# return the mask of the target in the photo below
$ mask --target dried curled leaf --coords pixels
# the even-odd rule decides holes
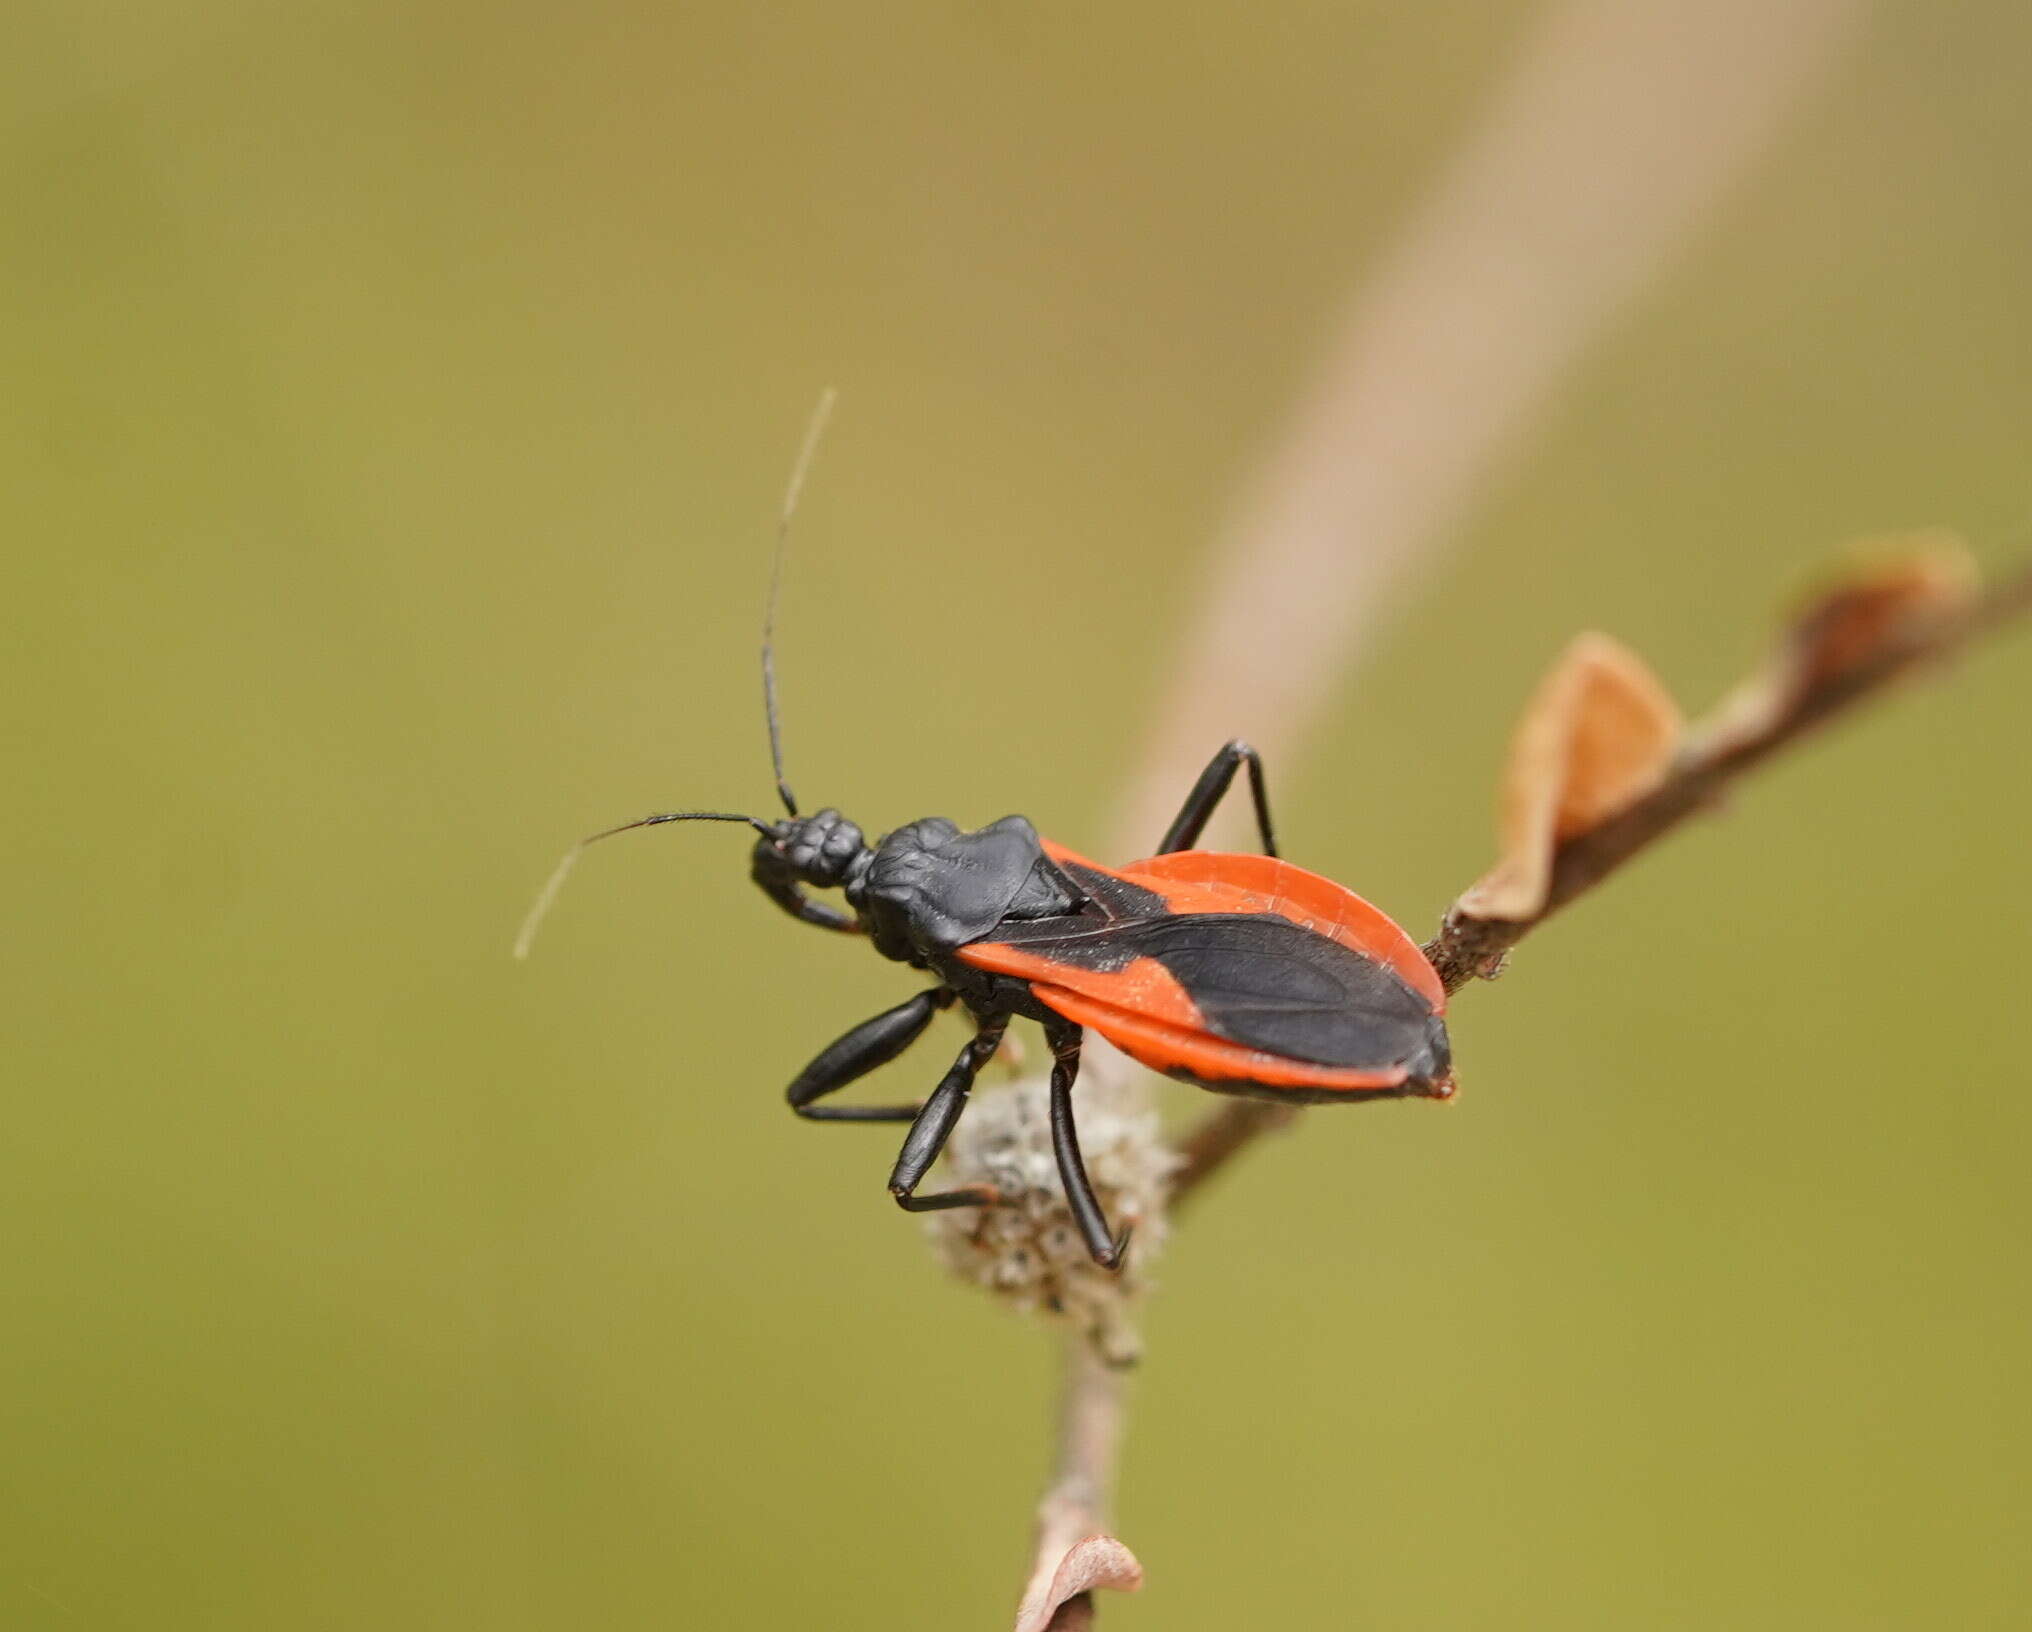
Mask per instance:
[[[1055,1566],[1041,1565],[1029,1586],[1017,1614],[1014,1632],[1048,1632],[1059,1609],[1075,1598],[1098,1587],[1131,1592],[1140,1588],[1144,1577],[1140,1563],[1123,1543],[1111,1536],[1098,1534],[1081,1538],[1062,1554]]]
[[[1682,717],[1674,701],[1640,657],[1606,635],[1589,632],[1576,637],[1533,693],[1513,736],[1501,790],[1499,822],[1501,853],[1497,864],[1460,897],[1458,909],[1476,917],[1521,922],[1533,917],[1544,907],[1558,843],[1596,827],[1658,785],[1670,765],[1682,733]]]
[[[1956,534],[1937,530],[1854,545],[1846,565],[1795,611],[1767,662],[1723,701],[1702,728],[1704,743],[1719,751],[1764,737],[1813,693],[1879,661],[1913,649],[1946,619],[1965,611],[1976,599],[1980,580],[1973,559]]]

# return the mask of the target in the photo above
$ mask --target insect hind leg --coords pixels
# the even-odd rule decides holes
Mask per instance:
[[[1102,1268],[1119,1271],[1125,1259],[1131,1229],[1125,1228],[1118,1237],[1113,1234],[1088,1177],[1079,1147],[1071,1096],[1078,1072],[1083,1039],[1082,1027],[1066,1023],[1046,1026],[1054,1061],[1050,1087],[1050,1119],[1055,1155],[1067,1201],[1091,1256]]]
[[[1278,856],[1262,764],[1258,753],[1248,742],[1235,738],[1218,751],[1200,775],[1155,853],[1161,855],[1194,848],[1211,815],[1231,787],[1237,770],[1246,764],[1258,830],[1264,854]]]

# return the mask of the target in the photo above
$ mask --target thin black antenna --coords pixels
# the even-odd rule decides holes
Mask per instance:
[[[811,417],[785,493],[777,527],[763,633],[762,668],[765,707],[776,788],[789,816],[799,815],[797,803],[785,777],[774,665],[774,630],[787,537],[808,474],[837,397],[835,388],[824,389]]]
[[[516,960],[526,959],[538,929],[547,915],[581,853],[590,844],[629,830],[668,823],[693,820],[747,823],[765,837],[771,836],[770,826],[757,818],[739,813],[691,811],[656,814],[590,835],[565,852],[536,898],[517,935],[513,950]]]

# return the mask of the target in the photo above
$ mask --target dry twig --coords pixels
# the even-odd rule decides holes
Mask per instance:
[[[2022,568],[1983,593],[1974,592],[1957,546],[1937,542],[1842,580],[1798,616],[1767,664],[1687,734],[1667,769],[1645,790],[1580,830],[1549,839],[1541,883],[1523,910],[1496,916],[1483,904],[1504,863],[1458,900],[1425,950],[1450,993],[1497,972],[1511,949],[1538,924],[1597,884],[1695,813],[1714,805],[1737,778],[1820,726],[1906,676],[2032,609],[2032,567]],[[1242,1100],[1212,1113],[1187,1137],[1173,1195],[1173,1210],[1262,1133],[1289,1123],[1296,1112],[1274,1105]],[[1517,745],[1522,750],[1532,722],[1528,716]]]
[[[1086,1342],[1075,1339],[1066,1343],[1056,1458],[1051,1483],[1039,1502],[1033,1570],[1017,1615],[1015,1632],[1075,1632],[1093,1622],[1091,1591],[1100,1586],[1132,1591],[1141,1585],[1142,1569],[1127,1547],[1107,1533],[1107,1510],[1122,1422],[1124,1372],[1108,1367]]]
[[[1472,891],[1454,906],[1425,950],[1450,992],[1497,971],[1505,955],[1526,933],[1692,815],[1713,804],[1735,778],[1922,664],[1957,650],[1971,638],[2032,606],[2032,570],[2027,568],[1979,597],[1944,586],[1936,593],[1921,579],[1908,579],[1904,605],[1882,606],[1885,587],[1860,581],[1840,586],[1799,620],[1771,664],[1690,734],[1663,780],[1615,815],[1562,841],[1552,853],[1549,877],[1537,909],[1513,918],[1475,912]],[[1879,632],[1858,626],[1881,611],[1893,616]]]

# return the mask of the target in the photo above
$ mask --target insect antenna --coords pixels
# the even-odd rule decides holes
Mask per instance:
[[[766,837],[772,836],[770,826],[757,818],[739,813],[691,811],[656,814],[593,834],[575,844],[564,853],[536,897],[519,930],[514,943],[513,954],[518,961],[527,958],[537,932],[584,849],[593,843],[633,829],[683,821],[744,822]]]
[[[785,776],[774,662],[774,631],[788,533],[808,474],[838,394],[830,386],[823,391],[811,417],[786,490],[777,525],[763,631],[761,659],[765,707],[774,776],[778,793],[787,812],[795,818],[800,812]]]
[[[774,667],[774,630],[787,538],[814,456],[838,395],[830,386],[823,391],[809,422],[785,492],[777,524],[763,632],[762,665],[765,708],[776,788],[788,814],[798,816],[796,800],[785,779]],[[518,961],[527,957],[537,933],[584,849],[592,843],[633,829],[683,821],[744,822],[766,837],[773,836],[770,826],[758,818],[741,813],[688,811],[656,814],[590,835],[565,851],[535,899],[516,936],[513,951]]]

